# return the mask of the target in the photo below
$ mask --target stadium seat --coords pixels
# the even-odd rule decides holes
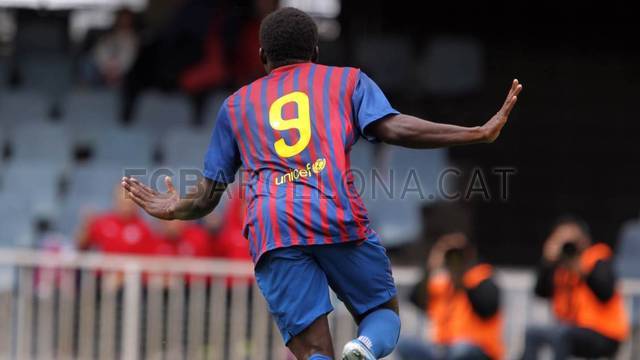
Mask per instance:
[[[29,91],[3,91],[0,95],[0,118],[7,128],[11,128],[17,125],[27,122],[40,122],[47,117],[47,103],[44,97],[40,93]]]
[[[365,197],[364,201],[369,213],[369,217],[371,221],[371,225],[380,235],[382,243],[386,246],[398,246],[415,240],[420,234],[422,230],[422,226],[420,212],[420,202],[410,199],[403,200],[393,197],[388,197],[385,193],[377,192],[375,198]]]
[[[116,114],[118,108],[117,97],[117,93],[110,91],[74,91],[67,96],[64,109],[64,121],[68,123],[74,127],[79,126],[95,126],[110,127],[115,126],[117,117]]]
[[[357,65],[362,67],[379,85],[383,90],[391,92],[401,92],[406,89],[407,83],[411,83],[413,64],[414,61],[412,51],[411,43],[405,38],[396,36],[380,36],[378,37],[371,37],[358,41],[355,52]]]
[[[418,79],[421,89],[440,96],[451,96],[464,95],[477,90],[483,85],[484,71],[484,54],[482,46],[478,41],[472,38],[464,37],[438,36],[424,45],[418,66]]]
[[[93,161],[108,164],[114,164],[122,167],[131,166],[146,167],[152,162],[153,158],[154,146],[151,134],[141,130],[114,128],[103,131],[95,141],[94,156]]]
[[[640,278],[640,266],[638,266],[638,260],[640,257],[640,223],[637,220],[626,223],[622,228],[618,241],[618,248],[616,260],[617,270],[621,277],[625,277]]]
[[[114,164],[92,163],[84,166],[80,166],[75,168],[67,174],[67,182],[68,184],[67,197],[82,196],[97,198],[106,198],[111,199],[115,186],[119,184],[121,179],[124,175],[125,168]]]
[[[60,214],[56,219],[57,229],[66,235],[71,236],[81,218],[83,212],[95,212],[105,210],[111,206],[114,189],[119,184],[124,172],[123,167],[112,164],[96,163],[92,163],[87,165],[78,167],[68,173],[68,189],[65,197],[62,203]]]
[[[362,172],[368,171],[375,166],[375,162],[374,155],[375,157],[374,147],[375,145],[365,140],[360,139],[353,146],[350,152],[351,168],[355,170],[364,171]]]
[[[45,162],[59,166],[63,166],[69,163],[72,158],[72,150],[70,138],[67,129],[63,126],[44,122],[39,124],[33,123],[20,124],[11,132],[11,136],[9,140],[12,150],[12,161]]]
[[[8,135],[6,126],[4,124],[0,123],[0,177],[2,174],[2,167],[4,160],[4,154],[5,148],[8,144]]]
[[[9,193],[20,194],[22,202],[28,207],[30,212],[35,215],[50,216],[54,214],[58,205],[58,193],[62,168],[54,164],[38,162],[33,163],[29,162],[10,162],[6,168],[3,175],[3,183],[2,190]]]
[[[394,146],[384,147],[388,153],[385,158],[388,165],[392,167],[396,176],[396,180],[401,185],[407,182],[411,186],[415,187],[417,181],[420,185],[420,189],[424,196],[422,196],[416,192],[408,192],[409,196],[422,197],[421,201],[427,201],[436,200],[441,193],[438,185],[439,177],[447,165],[447,157],[446,150],[441,149],[425,150],[410,149]]]
[[[446,153],[441,150],[413,150],[392,146],[380,145],[376,161],[364,173],[365,186],[361,188],[363,200],[369,211],[369,215],[374,229],[380,233],[385,245],[394,246],[413,240],[422,232],[421,214],[420,209],[424,204],[437,199],[439,194],[437,182],[439,175],[446,165]]]
[[[216,119],[221,107],[226,99],[230,94],[225,91],[220,91],[215,93],[210,97],[208,102],[206,106],[203,122],[203,130],[211,132],[215,123]]]
[[[32,244],[34,235],[33,228],[33,219],[31,211],[25,202],[21,194],[4,191],[0,191],[0,218],[0,243],[0,247],[29,246]]]
[[[203,161],[210,141],[210,136],[209,131],[196,130],[191,128],[174,128],[167,131],[161,142],[161,149],[163,153],[164,164],[174,167],[189,167],[198,169],[202,169],[203,165]]]
[[[134,127],[153,132],[157,134],[162,134],[167,127],[186,126],[190,123],[192,116],[191,109],[187,100],[184,96],[170,95],[154,92],[151,92],[143,94],[139,103],[139,107],[134,120]]]
[[[24,58],[20,61],[20,65],[24,79],[23,86],[32,89],[36,89],[46,94],[49,99],[61,99],[61,95],[69,91],[71,87],[71,74],[72,62],[70,56],[61,52],[54,53],[47,51],[41,52],[39,51],[27,54],[24,54]]]
[[[112,194],[74,194],[67,197],[61,206],[59,214],[55,220],[55,229],[68,237],[73,238],[78,228],[88,215],[93,215],[108,210],[112,204]]]
[[[69,126],[73,143],[79,145],[92,147],[96,146],[99,138],[109,129],[117,127],[116,117],[117,105],[117,93],[110,91],[75,91],[68,95],[65,102],[64,115],[64,122]]]

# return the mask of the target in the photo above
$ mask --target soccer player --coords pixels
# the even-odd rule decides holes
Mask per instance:
[[[259,54],[268,75],[242,88],[226,99],[220,110],[205,159],[204,176],[196,191],[180,196],[169,178],[165,179],[168,192],[160,193],[132,178],[123,178],[123,185],[132,199],[151,215],[164,219],[192,219],[204,216],[215,208],[226,186],[234,181],[236,171],[242,166],[247,177],[245,187],[247,206],[244,234],[249,241],[254,262],[256,279],[286,344],[298,359],[334,359],[327,315],[332,309],[329,296],[329,286],[346,305],[359,325],[358,337],[345,345],[341,359],[379,359],[391,353],[396,344],[400,329],[397,298],[389,261],[377,235],[370,227],[366,211],[355,189],[350,170],[349,151],[358,138],[415,148],[433,148],[495,141],[504,126],[523,86],[514,80],[502,108],[482,126],[464,127],[435,123],[400,113],[391,106],[378,86],[359,69],[318,65],[318,33],[314,21],[302,11],[292,8],[282,8],[267,16],[261,24]]]

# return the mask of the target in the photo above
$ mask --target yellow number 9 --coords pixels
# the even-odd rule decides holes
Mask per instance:
[[[303,151],[309,144],[311,137],[311,126],[309,102],[308,95],[302,92],[296,91],[283,96],[274,101],[270,107],[269,114],[269,122],[272,128],[279,131],[297,129],[300,135],[299,139],[295,144],[291,145],[287,144],[283,138],[278,139],[274,144],[275,151],[281,157],[286,158],[294,156]],[[282,119],[282,110],[285,105],[294,102],[297,106],[298,117],[289,119]]]

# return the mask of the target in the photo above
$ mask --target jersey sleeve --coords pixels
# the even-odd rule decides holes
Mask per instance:
[[[214,181],[227,184],[232,183],[235,179],[235,175],[241,164],[239,148],[231,127],[231,122],[228,114],[227,101],[225,101],[218,114],[214,129],[211,138],[210,144],[205,156],[204,167],[204,176]]]
[[[370,78],[364,73],[360,71],[358,77],[355,89],[352,95],[352,99],[354,112],[355,122],[360,132],[365,139],[374,142],[379,140],[374,137],[367,134],[366,130],[367,126],[389,115],[399,114],[399,112],[393,108],[379,86]]]

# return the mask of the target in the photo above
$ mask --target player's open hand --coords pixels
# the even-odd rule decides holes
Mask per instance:
[[[169,220],[173,220],[176,207],[180,199],[178,194],[173,185],[170,177],[166,177],[165,181],[168,191],[163,194],[143,184],[135,178],[125,176],[122,180],[122,185],[130,199],[131,199],[150,215],[160,219]]]
[[[511,111],[514,107],[518,99],[518,95],[521,91],[523,87],[522,86],[517,79],[514,79],[511,87],[504,103],[501,109],[487,122],[482,127],[485,142],[491,143],[496,140],[507,121]]]

